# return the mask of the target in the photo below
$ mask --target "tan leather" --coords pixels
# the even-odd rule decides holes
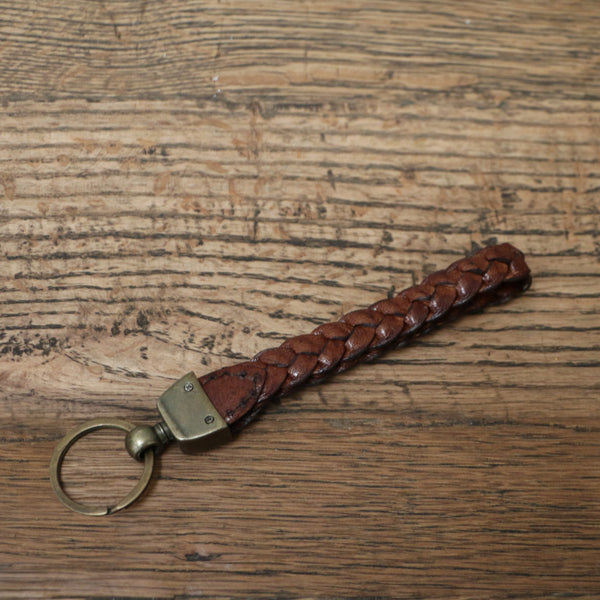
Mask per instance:
[[[459,260],[446,269],[429,275],[421,284],[405,290],[393,298],[381,300],[367,308],[348,313],[337,322],[321,325],[311,333],[291,338],[277,348],[267,349],[248,361],[212,372],[200,378],[200,382],[211,401],[228,424],[237,430],[251,421],[270,399],[284,395],[301,385],[315,383],[330,375],[344,371],[359,362],[374,359],[386,350],[405,344],[413,338],[441,324],[466,313],[475,312],[490,304],[502,303],[526,290],[531,282],[530,271],[521,252],[509,244],[485,247],[470,257]]]

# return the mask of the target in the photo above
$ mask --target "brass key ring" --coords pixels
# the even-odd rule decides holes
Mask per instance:
[[[92,432],[106,428],[122,430],[129,433],[137,427],[126,421],[119,419],[111,419],[97,418],[85,422],[65,435],[56,447],[53,453],[50,465],[50,478],[52,487],[55,493],[63,503],[74,511],[89,516],[98,516],[109,515],[130,505],[143,493],[151,478],[154,464],[154,451],[149,449],[143,453],[144,469],[141,478],[131,492],[113,506],[88,506],[75,501],[66,494],[62,485],[60,474],[63,461],[68,451],[79,439]]]

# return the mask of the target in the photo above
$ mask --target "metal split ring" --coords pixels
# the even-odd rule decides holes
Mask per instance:
[[[155,451],[150,448],[143,453],[144,469],[141,477],[136,485],[129,494],[113,506],[88,506],[75,501],[66,494],[63,488],[60,474],[63,461],[68,451],[74,443],[87,434],[104,428],[117,429],[130,433],[136,426],[126,421],[119,419],[111,419],[97,418],[85,422],[65,435],[55,448],[50,464],[50,479],[53,490],[62,503],[75,512],[90,516],[102,516],[114,513],[132,504],[145,490],[151,478],[154,464]]]

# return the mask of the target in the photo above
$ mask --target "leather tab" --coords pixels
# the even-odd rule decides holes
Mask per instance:
[[[460,316],[480,310],[488,305],[502,303],[520,294],[529,287],[531,280],[530,271],[521,252],[507,243],[484,248],[469,257],[456,261],[446,269],[431,274],[420,284],[407,289],[390,299],[380,301],[367,308],[349,313],[337,322],[321,325],[311,333],[291,338],[279,347],[265,350],[249,361],[229,367],[225,367],[200,378],[204,390],[218,412],[228,424],[238,429],[250,422],[271,399],[283,396],[303,384],[317,383],[326,377],[346,370],[361,361],[372,360],[388,349],[404,345],[419,335]]]

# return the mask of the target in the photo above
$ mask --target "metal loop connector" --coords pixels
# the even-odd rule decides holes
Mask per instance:
[[[60,474],[63,461],[69,449],[82,437],[97,430],[108,428],[121,430],[129,433],[137,429],[135,425],[120,419],[105,419],[101,418],[87,421],[71,431],[59,442],[53,453],[50,465],[50,479],[53,490],[62,503],[75,512],[90,516],[102,516],[114,513],[128,506],[141,496],[151,479],[155,455],[154,448],[147,445],[145,449],[140,448],[140,455],[143,451],[144,468],[141,478],[131,492],[116,504],[112,506],[88,506],[75,501],[66,494],[63,488]]]
[[[152,451],[156,454],[160,453],[169,442],[173,440],[173,436],[164,423],[159,423],[152,427],[145,425],[135,427],[127,433],[125,444],[127,450],[131,456],[137,460],[142,460],[145,455],[148,451]]]

